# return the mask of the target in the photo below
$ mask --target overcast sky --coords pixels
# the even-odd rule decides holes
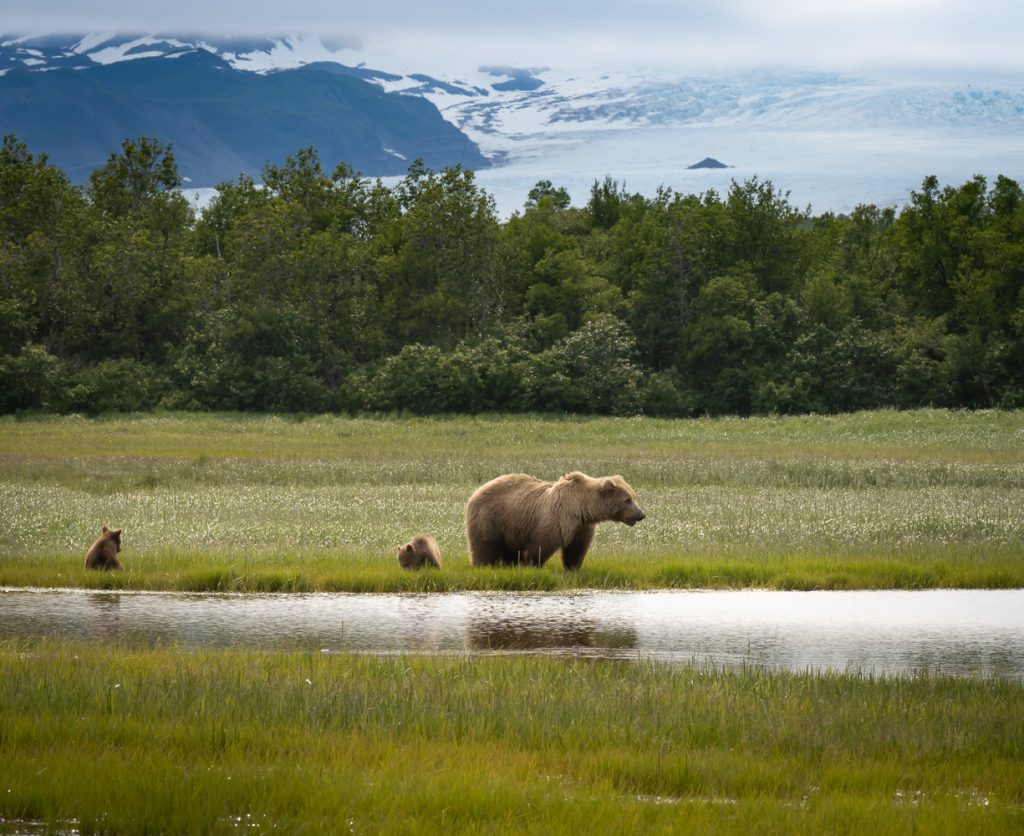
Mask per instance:
[[[1024,0],[616,0],[568,0],[516,0],[493,4],[472,0],[429,2],[425,0],[282,0],[273,4],[245,0],[178,0],[171,2],[96,0],[0,0],[0,28],[6,32],[178,31],[239,35],[301,33],[340,38],[374,55],[429,72],[496,63],[587,70],[653,66],[710,69],[789,66],[827,70],[999,75],[1024,78]]]

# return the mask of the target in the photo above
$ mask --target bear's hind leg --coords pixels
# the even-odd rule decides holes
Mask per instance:
[[[472,566],[495,566],[510,563],[500,541],[469,536],[470,560]]]

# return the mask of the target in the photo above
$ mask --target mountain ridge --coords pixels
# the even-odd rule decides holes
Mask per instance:
[[[343,161],[367,176],[403,175],[415,158],[434,168],[458,164],[475,169],[490,165],[475,144],[422,97],[391,92],[354,74],[329,72],[315,65],[264,74],[238,71],[218,55],[203,49],[182,50],[173,56],[142,56],[129,61],[73,67],[65,50],[58,55],[60,66],[42,72],[32,64],[16,67],[0,76],[0,125],[45,154],[79,183],[127,138],[150,134],[172,145],[182,175],[190,186],[212,186],[245,172],[256,176],[268,162],[278,163],[302,147],[314,145],[327,167]]]

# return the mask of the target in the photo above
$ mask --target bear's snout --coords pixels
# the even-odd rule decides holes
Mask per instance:
[[[631,527],[637,523],[643,520],[646,516],[643,511],[638,508],[636,508],[632,513],[628,515],[624,521]]]

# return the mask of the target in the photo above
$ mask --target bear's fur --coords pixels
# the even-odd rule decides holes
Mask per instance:
[[[439,547],[433,537],[421,534],[416,536],[408,543],[398,548],[398,560],[403,569],[412,570],[419,569],[426,566],[442,569]]]
[[[101,535],[88,550],[85,561],[85,568],[107,570],[123,568],[116,555],[121,549],[121,537],[122,529],[113,529],[103,526]]]
[[[620,475],[594,479],[580,472],[571,472],[552,484],[526,474],[509,474],[498,477],[477,489],[465,504],[466,527],[471,563],[475,566],[508,565],[542,565],[557,550],[561,550],[563,566],[571,570],[579,569],[592,542],[597,524],[606,521],[618,521],[631,526],[644,519],[645,515],[636,503],[636,493]]]

